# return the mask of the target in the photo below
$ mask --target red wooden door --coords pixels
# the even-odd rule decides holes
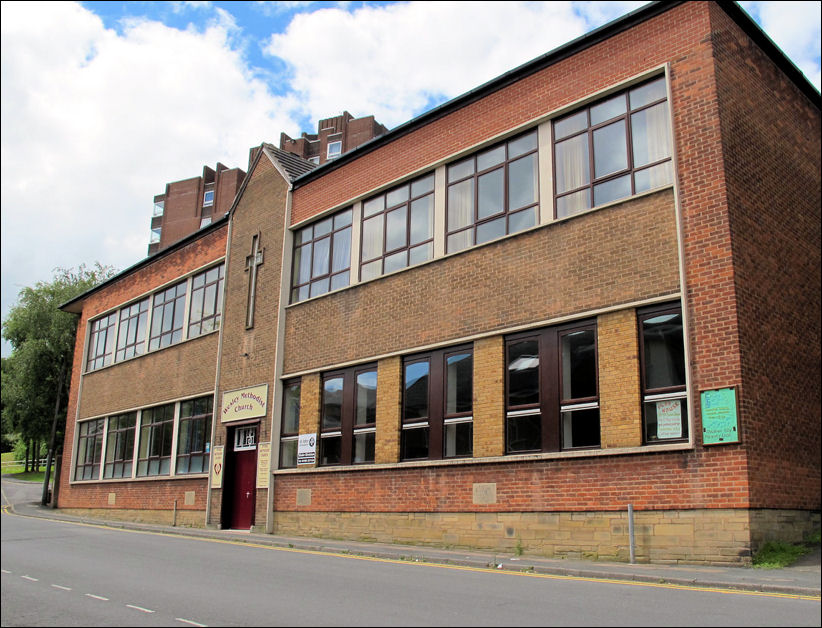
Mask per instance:
[[[250,529],[254,522],[256,495],[256,478],[257,456],[256,446],[252,449],[244,449],[233,452],[233,463],[231,469],[231,506],[229,515],[230,529]]]

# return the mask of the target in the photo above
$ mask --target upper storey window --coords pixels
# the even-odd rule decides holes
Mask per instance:
[[[670,124],[665,77],[662,77],[620,93],[555,121],[553,126],[554,142],[556,217],[562,218],[590,208],[669,184],[673,179],[670,136],[669,132]]]
[[[91,323],[91,328],[87,360],[87,370],[89,371],[101,368],[111,363],[114,344],[115,332],[115,328],[117,320],[117,314],[113,313],[97,320]]]
[[[295,233],[291,302],[301,301],[348,285],[350,272],[352,209],[349,208],[332,216],[325,218],[299,230]]]
[[[434,175],[430,174],[370,199],[363,204],[361,281],[426,261],[433,257],[434,179]]]
[[[214,190],[207,190],[204,192],[203,205],[204,207],[208,207],[214,205]]]
[[[538,221],[538,181],[537,130],[523,135],[450,165],[447,170],[447,252],[452,253],[536,225]]]
[[[334,141],[328,143],[327,150],[327,158],[332,159],[337,157],[341,155],[342,151],[342,141]]]

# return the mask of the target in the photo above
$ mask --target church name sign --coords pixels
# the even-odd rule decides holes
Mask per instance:
[[[267,406],[268,384],[252,387],[223,393],[220,414],[222,423],[266,416]]]

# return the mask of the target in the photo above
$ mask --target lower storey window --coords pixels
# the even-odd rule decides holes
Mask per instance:
[[[512,453],[600,447],[600,426],[595,322],[525,332],[509,337],[506,342],[507,403],[506,424],[506,452]]]
[[[207,473],[209,466],[213,396],[201,397],[77,423],[77,441],[74,480],[133,479],[138,477],[201,474]]]
[[[682,312],[677,304],[644,309],[638,312],[639,333],[640,337],[644,430],[644,439],[647,444],[688,439],[688,414]]]
[[[471,457],[473,449],[473,347],[467,346],[435,351],[406,358],[403,367],[404,379],[401,440],[401,460],[453,458],[457,457]]]
[[[326,374],[323,379],[322,415],[320,441],[320,465],[373,463],[375,459],[377,379],[377,368],[373,365],[353,368],[338,372]]]
[[[103,442],[104,418],[80,423],[78,427],[78,440],[74,479],[79,480],[97,479],[99,475]]]

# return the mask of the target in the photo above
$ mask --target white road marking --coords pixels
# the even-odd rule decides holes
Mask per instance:
[[[130,608],[146,613],[154,613],[155,611],[138,606],[129,604],[126,604],[126,607]]]
[[[2,573],[10,574],[13,572],[4,569],[0,570],[1,572],[2,570]]]
[[[61,586],[63,585],[52,584],[51,586],[54,588],[60,589],[61,590],[70,591],[73,590],[69,587]]]
[[[205,628],[207,625],[196,622],[182,618],[175,618],[177,622],[178,621],[191,625]]]
[[[94,595],[95,594],[86,593],[85,596],[95,599],[103,601],[109,601],[109,599],[105,597]]]
[[[23,579],[25,579],[33,582],[37,582],[40,580],[38,579],[25,575],[20,577]]]

